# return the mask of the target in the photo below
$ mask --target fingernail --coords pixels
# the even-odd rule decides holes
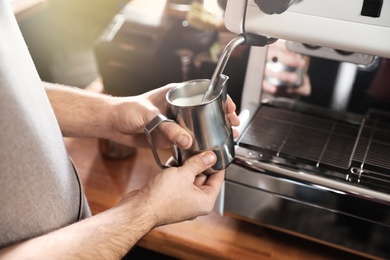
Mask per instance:
[[[206,166],[209,165],[210,165],[214,164],[215,156],[213,154],[209,153],[205,153],[201,158],[203,162]]]
[[[183,147],[187,147],[187,144],[188,146],[190,140],[189,139],[186,135],[180,135],[177,140],[178,141],[176,141],[179,146]]]

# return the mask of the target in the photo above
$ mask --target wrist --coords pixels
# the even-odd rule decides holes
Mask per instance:
[[[159,211],[157,207],[153,204],[149,198],[148,194],[143,193],[137,190],[129,193],[112,209],[116,210],[120,210],[128,223],[127,222],[128,226],[134,226],[136,222],[139,224],[139,228],[142,229],[142,233],[146,234],[148,232],[158,225],[159,221],[157,212]]]

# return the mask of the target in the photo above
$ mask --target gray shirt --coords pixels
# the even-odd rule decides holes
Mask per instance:
[[[0,0],[0,7],[0,248],[49,232],[73,223],[90,214],[81,186],[80,181],[66,150],[59,126],[18,26],[8,1]]]

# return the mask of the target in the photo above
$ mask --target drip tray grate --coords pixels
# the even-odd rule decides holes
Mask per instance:
[[[286,161],[297,160],[303,160],[307,164],[318,168],[325,167],[330,167],[338,169],[342,172],[347,173],[354,172],[359,183],[362,179],[369,183],[372,175],[374,179],[374,183],[378,183],[378,176],[382,176],[379,180],[382,186],[390,186],[390,175],[386,173],[390,171],[390,130],[389,117],[385,118],[381,115],[370,114],[359,124],[355,124],[339,119],[318,116],[267,105],[262,105],[238,141],[238,145],[254,150],[267,152]]]

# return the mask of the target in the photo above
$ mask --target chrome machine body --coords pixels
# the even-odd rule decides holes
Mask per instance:
[[[311,94],[305,97],[268,95],[261,90],[266,60],[267,47],[251,47],[240,110],[240,135],[236,143],[236,158],[228,168],[223,193],[224,213],[261,225],[291,233],[365,255],[382,258],[390,258],[390,100],[390,51],[390,1],[372,0],[286,0],[282,1],[254,0],[230,0],[227,5],[225,22],[228,29],[236,33],[250,33],[286,40],[289,49],[308,55],[311,59],[308,71],[312,80]],[[282,7],[268,8],[271,2]]]

